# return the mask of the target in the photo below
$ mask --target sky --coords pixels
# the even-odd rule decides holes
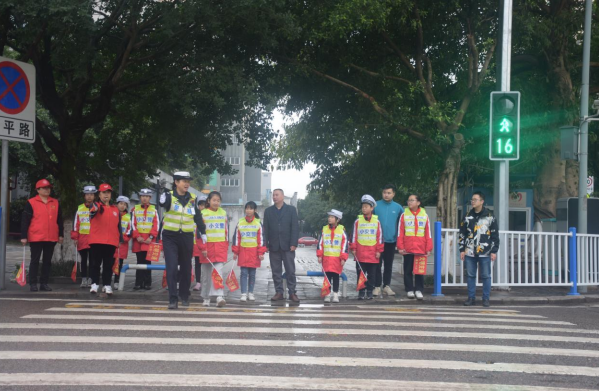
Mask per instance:
[[[272,174],[272,189],[279,188],[283,189],[285,195],[292,196],[294,192],[298,192],[298,198],[301,199],[305,198],[307,194],[307,190],[306,188],[310,182],[310,175],[317,167],[312,163],[307,163],[302,170],[284,170],[286,171],[275,170]],[[275,131],[282,133],[284,132],[283,125],[288,122],[282,113],[276,110],[272,124]],[[276,161],[272,163],[276,168]]]

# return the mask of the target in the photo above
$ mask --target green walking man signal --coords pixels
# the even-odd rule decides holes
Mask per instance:
[[[489,160],[519,160],[520,122],[520,92],[492,92],[490,99],[490,121],[489,144]]]

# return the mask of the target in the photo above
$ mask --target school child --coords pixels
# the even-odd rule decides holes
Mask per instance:
[[[210,296],[217,296],[216,303],[218,308],[226,305],[223,288],[215,289],[212,280],[212,264],[222,278],[224,284],[223,267],[227,260],[228,248],[228,221],[226,213],[224,209],[220,208],[222,198],[220,193],[216,191],[212,191],[208,196],[207,201],[207,208],[202,211],[202,216],[206,229],[206,243],[202,240],[198,241],[202,253],[206,258],[206,260],[200,259],[201,265],[201,295],[204,299],[203,306],[210,306]]]
[[[131,236],[133,242],[132,247],[132,251],[136,256],[137,260],[137,264],[150,264],[151,262],[146,260],[148,248],[151,242],[155,240],[158,235],[160,225],[157,210],[155,206],[150,204],[152,193],[152,189],[144,188],[139,191],[140,204],[136,205],[131,212],[132,227]],[[151,270],[136,270],[136,274],[134,290],[145,289],[150,291],[152,282]]]
[[[71,239],[75,242],[80,258],[81,274],[82,278],[80,288],[89,288],[92,282],[90,277],[88,265],[91,266],[91,258],[89,255],[89,250],[90,248],[88,239],[90,230],[90,209],[94,201],[97,190],[95,186],[84,186],[83,190],[84,196],[84,203],[78,206],[78,208],[74,220],[73,230],[71,232]]]
[[[266,249],[264,239],[264,233],[258,213],[256,212],[257,206],[255,202],[251,201],[245,204],[245,217],[239,221],[234,234],[234,238],[232,248],[234,255],[234,260],[238,260],[238,264],[241,269],[241,295],[240,302],[246,302],[249,298],[249,301],[255,301],[255,297],[253,293],[255,282],[256,269],[261,265]]]
[[[193,252],[195,272],[196,283],[193,288],[194,291],[200,291],[201,287],[201,264],[200,259],[203,258],[202,252],[199,245],[198,240],[201,240],[201,235],[196,229],[196,235]],[[206,204],[207,196],[202,194],[197,197],[197,207],[200,214],[206,208]]]
[[[117,207],[121,216],[121,225],[123,237],[123,241],[118,246],[114,257],[119,260],[119,272],[122,268],[124,259],[127,259],[129,248],[129,242],[131,238],[131,215],[128,211],[130,201],[128,197],[120,196],[117,199]],[[114,273],[114,290],[118,290],[118,286],[120,273],[118,274]]]
[[[360,290],[358,300],[365,300],[365,293],[367,301],[373,299],[373,291],[375,283],[375,279],[376,267],[379,263],[379,259],[384,249],[381,226],[377,216],[372,213],[377,203],[371,195],[365,195],[361,197],[362,209],[362,215],[359,215],[354,224],[353,231],[352,242],[350,248],[353,254],[367,278],[366,288]]]
[[[338,303],[339,299],[338,295],[339,289],[339,277],[348,258],[348,241],[344,226],[338,223],[342,218],[342,212],[333,209],[328,213],[328,224],[323,227],[317,248],[317,252],[318,262],[322,264],[327,278],[332,286],[332,293],[324,297],[324,302],[331,302],[331,295],[333,303]]]

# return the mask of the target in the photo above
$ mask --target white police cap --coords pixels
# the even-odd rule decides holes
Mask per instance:
[[[202,202],[202,201],[206,202],[207,200],[207,195],[205,194],[201,194],[197,196],[197,202]]]
[[[84,186],[83,193],[86,194],[95,194],[97,191],[96,187],[92,185],[88,185],[90,186]]]
[[[362,205],[364,203],[370,204],[372,207],[376,207],[377,204],[373,197],[367,194],[362,196],[361,201]]]
[[[179,180],[184,179],[191,180],[192,178],[190,175],[190,173],[185,171],[178,171],[173,174],[174,181],[175,180]]]
[[[145,195],[147,196],[151,196],[152,194],[152,190],[147,188],[144,188],[140,190],[139,195],[141,196]]]
[[[120,202],[125,202],[128,206],[130,203],[130,201],[128,197],[124,196],[118,196],[116,201],[117,203]]]
[[[340,221],[342,218],[342,212],[335,209],[331,209],[331,211],[327,212],[328,215],[333,216],[339,219]]]

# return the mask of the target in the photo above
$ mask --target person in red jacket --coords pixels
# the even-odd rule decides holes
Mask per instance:
[[[366,299],[370,300],[373,299],[373,291],[375,284],[375,278],[376,268],[379,263],[380,254],[384,251],[384,245],[382,237],[382,228],[377,216],[372,214],[377,202],[369,195],[364,195],[361,199],[362,207],[362,213],[354,223],[352,241],[350,248],[353,254],[367,278],[366,288],[360,290],[358,300],[363,300],[365,297],[365,293],[367,293]]]
[[[31,252],[31,258],[29,271],[30,285],[30,291],[39,291],[37,286],[39,262],[43,252],[42,265],[42,270],[39,290],[46,291],[52,291],[48,284],[51,267],[51,261],[53,254],[54,248],[57,242],[62,244],[64,235],[64,230],[62,214],[58,201],[50,196],[52,185],[47,179],[41,179],[36,184],[37,196],[29,199],[24,208],[22,216],[21,233],[21,241],[24,247],[29,241]]]
[[[84,203],[78,206],[78,209],[74,218],[73,230],[71,232],[71,238],[75,243],[80,256],[82,281],[81,282],[81,288],[89,288],[91,285],[91,278],[89,278],[88,265],[88,260],[91,267],[91,260],[89,256],[89,243],[88,239],[90,227],[89,211],[91,206],[94,201],[97,190],[95,186],[84,186],[83,192],[84,194]]]
[[[158,212],[155,206],[150,204],[152,193],[152,189],[144,188],[139,191],[140,204],[136,205],[131,211],[132,231],[131,237],[133,242],[132,251],[137,256],[137,264],[150,264],[151,262],[146,260],[148,250],[150,243],[158,237],[160,222],[159,224]],[[145,289],[150,291],[152,283],[151,270],[136,270],[136,276],[134,290]]]
[[[102,279],[103,287],[102,291],[109,295],[113,294],[111,284],[112,274],[112,270],[114,263],[114,255],[118,245],[124,241],[121,228],[121,216],[118,208],[110,203],[112,192],[112,187],[108,184],[103,184],[99,186],[99,202],[95,202],[90,210],[90,233],[89,237],[90,251],[92,262],[91,274],[92,282],[90,293],[97,293],[99,287],[100,277],[100,270],[102,267]]]
[[[322,264],[326,277],[332,285],[332,294],[325,296],[324,301],[329,302],[338,303],[339,277],[348,258],[348,242],[345,228],[338,223],[342,218],[342,212],[333,208],[328,214],[328,224],[323,227],[317,248],[317,252],[318,262]]]
[[[239,220],[233,238],[234,238],[232,248],[234,255],[233,259],[238,261],[241,271],[241,296],[240,301],[244,302],[248,300],[255,301],[254,291],[256,269],[260,267],[266,251],[263,228],[257,210],[256,202],[250,201],[245,205],[245,218]]]
[[[397,247],[404,260],[404,283],[408,298],[412,299],[415,297],[419,300],[423,299],[422,293],[424,286],[424,275],[413,275],[414,259],[415,255],[430,255],[433,247],[432,239],[430,233],[430,226],[429,219],[424,209],[420,207],[420,199],[417,195],[413,194],[408,197],[408,205],[409,209],[404,212],[400,218],[398,229]]]
[[[120,243],[113,257],[119,261],[118,268],[119,272],[122,268],[124,260],[127,258],[129,249],[129,243],[131,236],[131,216],[128,211],[130,201],[128,197],[124,196],[119,196],[117,199],[117,208],[119,209],[121,220],[121,225],[123,238],[123,242]],[[120,273],[118,274],[115,273],[114,278],[114,290],[118,290],[118,286]]]
[[[200,291],[201,287],[201,263],[208,263],[201,251],[199,242],[203,240],[205,241],[205,238],[203,239],[196,225],[195,241],[193,251],[193,255],[195,262],[195,275],[196,283],[193,288],[194,291]],[[200,194],[197,198],[197,208],[200,214],[206,207],[207,196],[204,194]]]

